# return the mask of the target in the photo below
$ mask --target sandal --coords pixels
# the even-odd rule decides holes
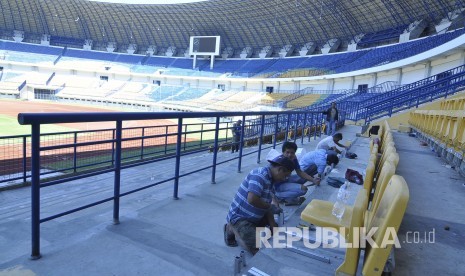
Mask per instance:
[[[300,205],[305,201],[305,197],[301,197],[288,201],[286,201],[285,206],[296,206]]]
[[[235,235],[233,234],[228,234],[227,228],[228,226],[228,224],[224,224],[224,229],[223,227],[224,233],[224,241],[227,246],[232,247],[237,247],[238,245],[237,241],[235,239]]]

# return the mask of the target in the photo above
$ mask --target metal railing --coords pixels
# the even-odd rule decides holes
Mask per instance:
[[[237,168],[240,173],[242,162],[242,156],[256,153],[258,162],[266,143],[272,143],[268,147],[275,147],[279,140],[294,140],[308,138],[315,137],[322,131],[323,113],[306,111],[305,112],[249,112],[245,113],[235,112],[157,113],[150,112],[130,113],[24,113],[18,114],[18,120],[21,125],[31,125],[31,155],[30,159],[31,173],[31,200],[32,250],[31,257],[35,259],[40,258],[40,224],[47,221],[107,202],[113,201],[113,220],[115,224],[119,224],[119,201],[121,197],[173,180],[173,197],[177,199],[180,178],[203,170],[211,169],[211,182],[215,183],[216,166],[237,159]],[[101,199],[95,202],[43,218],[40,217],[40,189],[75,180],[103,174],[104,173],[114,173],[113,196]],[[74,152],[81,147],[93,147],[104,144],[111,153],[111,165],[97,170],[89,170],[82,174],[70,174],[63,178],[53,179],[42,182],[40,178],[41,162],[49,156],[49,152],[70,150]],[[73,139],[46,140],[41,136],[41,126],[45,124],[68,123],[77,123],[79,122],[116,122],[116,128],[111,130],[111,135],[104,135],[97,140],[79,141],[75,136],[79,134],[75,131]],[[174,176],[165,178],[153,183],[124,192],[120,192],[121,176],[121,171],[130,168],[163,160],[173,160],[175,164]],[[239,117],[247,124],[242,125],[242,133],[240,141],[239,156],[219,162],[217,153],[220,148],[227,147],[228,142],[219,144],[229,140],[219,134],[230,131],[228,125],[222,125],[221,120],[225,117]],[[159,158],[150,160],[139,160],[135,162],[124,162],[127,143],[136,143],[140,153],[136,157],[144,156],[144,145],[150,138],[160,138],[165,139],[164,147],[168,145],[167,140],[173,140],[172,149]],[[175,119],[177,123],[164,128],[172,128],[163,134],[155,135],[147,135],[142,128],[141,133],[133,133],[134,129],[122,128],[124,121],[150,120],[154,119]],[[181,157],[207,150],[213,153],[211,163],[195,170],[180,172]],[[190,129],[183,121],[191,118],[214,118],[214,126],[207,130],[203,127],[199,129]],[[207,142],[188,148],[189,137],[206,135],[209,131],[212,138]],[[244,147],[249,143],[258,147],[254,150],[243,152]],[[77,169],[76,160],[76,152],[73,156],[73,169]]]

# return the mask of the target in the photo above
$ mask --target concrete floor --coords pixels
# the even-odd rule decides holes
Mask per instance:
[[[410,137],[405,133],[394,133],[394,138],[400,159],[396,172],[404,177],[409,186],[410,196],[408,207],[399,231],[399,238],[402,248],[395,251],[396,268],[395,275],[465,275],[465,264],[464,260],[465,252],[465,179],[459,175],[456,171],[445,166],[445,161],[432,152],[428,146],[421,146],[418,138]]]
[[[9,275],[171,275],[232,275],[235,256],[240,254],[240,248],[229,248],[224,245],[222,229],[229,205],[241,181],[252,168],[265,165],[266,150],[262,154],[262,162],[257,164],[256,153],[242,159],[242,172],[237,173],[237,159],[218,166],[216,184],[210,184],[211,173],[207,170],[182,178],[180,182],[179,193],[180,200],[172,200],[173,183],[167,183],[121,198],[120,225],[112,225],[112,203],[107,203],[41,224],[41,260],[29,260],[31,247],[30,216],[30,187],[0,192],[0,276]],[[421,147],[418,140],[405,134],[395,133],[395,142],[400,158],[397,173],[405,177],[410,189],[410,199],[409,206],[399,233],[402,248],[395,250],[396,268],[393,275],[465,275],[464,253],[465,213],[463,206],[465,199],[465,180],[454,171],[443,166],[444,162],[432,154],[429,148]],[[288,251],[279,249],[271,250],[265,249],[251,259],[248,255],[248,268],[255,267],[272,275],[333,275],[343,252],[336,250],[318,250],[314,253],[333,260],[330,264]],[[41,190],[42,217],[111,196],[113,175],[102,175]],[[153,174],[157,177],[172,174],[172,164],[159,163],[128,169],[122,175],[122,192],[150,183]],[[332,174],[336,175],[345,171],[348,166],[362,170],[366,165],[368,139],[354,136],[361,129],[356,126],[346,126],[341,131],[346,139],[355,140],[352,150],[360,156],[357,160],[344,159]],[[320,188],[311,188],[307,194],[307,203],[313,198],[334,200],[337,190],[323,183]],[[210,153],[182,157],[183,168],[201,166],[212,159]],[[435,230],[435,243],[410,243],[404,242],[417,231],[421,233],[429,232]],[[286,223],[293,226],[300,220],[300,213],[304,206],[296,207],[285,207]],[[299,146],[311,151],[319,140],[312,140]],[[228,152],[219,152],[219,160],[226,160],[234,156]]]

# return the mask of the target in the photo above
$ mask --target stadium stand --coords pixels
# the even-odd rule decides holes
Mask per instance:
[[[153,72],[153,67],[160,68],[176,68],[180,70],[165,73],[175,75],[205,75],[198,72],[231,73],[231,77],[251,77],[255,76],[266,77],[299,77],[320,75],[324,74],[349,72],[386,64],[407,58],[429,50],[441,45],[464,34],[465,29],[459,30],[402,43],[353,52],[319,55],[302,58],[227,60],[220,61],[213,69],[209,69],[208,60],[198,60],[197,70],[192,70],[192,60],[184,58],[154,57],[149,57],[146,62],[142,65],[143,56],[72,49],[67,49],[61,60],[71,60],[68,58],[76,58],[98,60],[113,63],[125,63],[138,65],[135,70]],[[32,62],[38,60],[51,61],[56,59],[56,55],[60,55],[61,48],[48,47],[37,45],[2,41],[0,49],[8,50],[15,45],[21,45],[18,51],[44,54],[45,52],[51,56],[31,56],[27,58]],[[16,59],[21,60],[22,55]],[[218,76],[207,74],[205,76]]]
[[[465,147],[465,98],[462,90],[459,95],[452,99],[444,100],[441,102],[439,110],[418,110],[410,113],[409,124],[417,135],[428,143],[432,150],[436,152],[443,157],[453,166],[463,170],[465,168],[461,168],[460,160],[463,155],[463,150]]]
[[[287,108],[299,108],[306,107],[310,106],[319,100],[321,96],[320,94],[305,94],[293,100],[289,101],[286,105]]]
[[[452,176],[435,158],[440,155],[455,168],[465,173],[465,98],[449,97],[464,90],[464,4],[460,1],[277,1],[272,5],[267,0],[242,1],[224,0],[164,5],[136,5],[101,3],[97,1],[59,1],[7,0],[0,3],[0,96],[32,101],[42,94],[55,101],[84,102],[91,105],[114,103],[121,107],[134,106],[146,108],[147,113],[115,112],[89,116],[78,112],[42,121],[48,114],[18,116],[20,124],[31,125],[32,136],[0,137],[0,154],[15,152],[15,163],[0,159],[0,169],[13,168],[15,175],[0,175],[0,183],[9,182],[11,177],[25,185],[32,183],[27,192],[2,193],[1,224],[0,244],[7,259],[0,261],[0,272],[37,275],[94,274],[153,274],[153,263],[157,264],[156,274],[227,275],[231,269],[225,260],[239,254],[239,250],[223,246],[221,227],[228,201],[235,192],[231,183],[241,183],[245,172],[264,160],[264,149],[277,149],[284,140],[298,142],[301,149],[312,150],[325,128],[321,111],[336,101],[341,114],[339,127],[347,120],[366,127],[380,123],[380,130],[371,139],[363,136],[358,125],[342,129],[345,139],[352,139],[361,158],[354,160],[342,159],[334,173],[343,173],[342,169],[366,166],[363,186],[356,186],[352,205],[346,207],[342,221],[332,215],[333,200],[337,192],[324,182],[317,188],[309,187],[309,194],[326,195],[296,207],[283,206],[282,224],[293,228],[336,227],[348,242],[359,246],[335,249],[319,255],[326,250],[263,250],[239,266],[251,275],[266,275],[256,271],[261,268],[271,275],[305,275],[310,272],[316,275],[378,275],[393,272],[394,245],[377,247],[370,243],[364,251],[353,227],[377,230],[372,240],[379,245],[388,233],[399,237],[420,225],[433,225],[434,229],[450,224],[454,231],[441,231],[436,250],[404,251],[399,274],[455,274],[465,270],[456,251],[463,249],[460,240],[463,224],[460,191],[448,189],[446,178],[436,178],[436,173]],[[399,126],[398,138],[403,128],[429,144],[430,148],[415,148],[411,141],[396,149],[393,131],[385,119],[406,110],[445,97],[438,110],[410,111],[410,127]],[[210,69],[212,56],[198,57],[195,69],[192,58],[186,58],[190,35],[220,34],[223,59],[217,58]],[[114,129],[78,131],[44,134],[41,125],[61,121],[64,117],[85,124],[96,119],[113,123]],[[409,206],[410,227],[399,231],[410,199],[410,188],[425,190],[436,187],[427,204],[438,198],[440,203],[429,211],[417,201]],[[243,117],[240,153],[231,156],[231,122]],[[191,176],[182,185],[184,200],[168,204],[165,182],[174,182],[173,197],[178,200],[178,179]],[[237,174],[233,174],[230,166],[218,169],[218,184],[226,181],[228,185],[200,185],[214,183],[217,165],[237,160]],[[31,243],[32,259],[40,258],[40,242],[46,254],[42,263],[29,261],[21,251]],[[113,226],[107,226],[105,206],[93,206],[113,201]],[[409,39],[410,25],[424,19],[427,26]],[[427,158],[429,153],[438,168],[415,171]],[[23,240],[24,221],[31,222],[32,242]],[[141,120],[143,126],[123,128],[123,122]],[[146,126],[148,119],[172,121],[163,125]],[[442,207],[455,199],[459,203],[451,213]],[[418,183],[421,177],[436,180],[440,185]],[[120,226],[120,196],[132,197],[122,203]],[[89,209],[72,217],[59,218],[84,209]],[[158,112],[163,108],[170,111],[187,111],[191,113]],[[71,206],[73,200],[85,204],[81,207]],[[427,251],[437,255],[428,259],[423,257]],[[414,162],[406,157],[422,158],[422,162]],[[291,220],[294,213],[305,222]],[[212,116],[203,111],[221,111]],[[146,193],[135,193],[148,188],[154,189]],[[414,213],[416,206],[426,209]],[[266,113],[248,111],[274,110]]]

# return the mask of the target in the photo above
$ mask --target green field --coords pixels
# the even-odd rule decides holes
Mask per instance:
[[[0,115],[0,136],[30,135],[31,131],[31,125],[20,125],[17,120],[17,118],[12,117],[4,115]],[[60,132],[73,131],[76,129],[55,125],[41,125],[41,133],[49,133]]]

